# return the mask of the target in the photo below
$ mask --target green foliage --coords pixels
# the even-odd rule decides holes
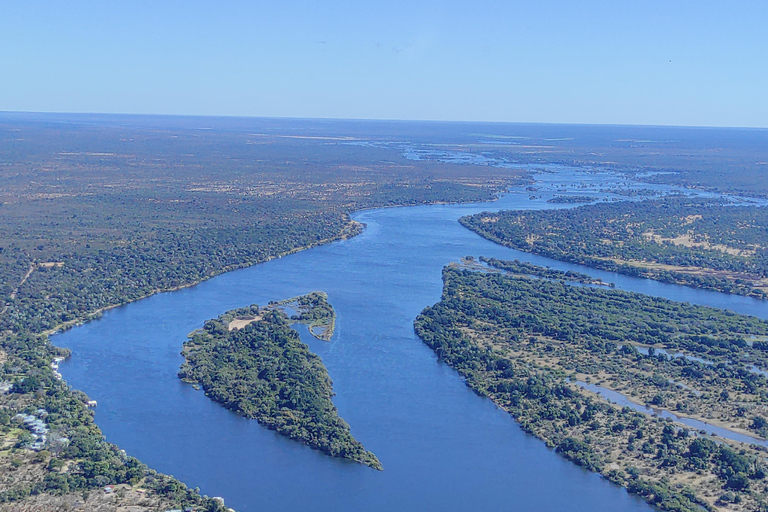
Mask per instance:
[[[654,482],[638,478],[631,481],[626,489],[631,493],[636,494],[644,498],[649,502],[663,510],[671,512],[701,512],[702,509],[707,510],[711,507],[704,508],[702,503],[696,501],[695,496],[690,492],[680,492],[671,488],[663,482]]]
[[[562,210],[526,211],[508,211],[497,213],[484,213],[461,218],[460,222],[466,227],[491,240],[507,246],[553,258],[620,273],[702,288],[763,298],[768,297],[766,290],[757,287],[768,275],[768,208],[715,204],[702,200],[676,198],[637,202],[603,203]],[[691,268],[690,272],[644,265],[650,263]],[[691,241],[688,245],[669,241],[686,236]],[[631,265],[625,261],[642,262]],[[710,269],[703,273],[699,268]]]
[[[703,471],[716,476],[724,487],[742,497],[753,482],[765,478],[765,467],[757,457],[741,453],[703,437],[694,436],[687,429],[660,424],[626,407],[620,411],[573,390],[559,370],[516,357],[516,351],[532,350],[542,337],[553,341],[538,352],[546,357],[548,345],[563,346],[559,355],[566,364],[572,364],[574,346],[593,354],[597,362],[589,373],[614,372],[611,356],[640,359],[646,370],[655,369],[646,379],[649,388],[658,390],[659,403],[673,385],[666,375],[691,368],[714,383],[717,375],[765,389],[765,377],[725,363],[731,360],[751,361],[766,367],[761,353],[742,341],[744,333],[768,334],[768,322],[711,308],[690,305],[618,290],[565,284],[560,276],[547,269],[514,262],[487,261],[495,267],[507,270],[509,274],[475,272],[450,265],[443,270],[444,289],[441,301],[423,311],[414,323],[417,334],[436,354],[465,378],[467,385],[501,405],[515,417],[523,429],[542,438],[561,455],[620,484],[666,511],[697,512],[705,505],[691,490],[669,486],[665,481],[645,480],[637,469],[630,467],[626,473],[609,468],[602,447],[609,446],[612,438],[625,439],[626,454],[643,460],[654,459],[660,471]],[[628,341],[642,342],[698,354],[724,361],[716,366],[655,353],[641,354]]]
[[[566,458],[591,471],[601,472],[603,464],[598,455],[596,455],[588,443],[582,440],[571,438],[567,438],[557,446],[556,451]]]
[[[338,416],[338,412],[332,401],[333,394],[331,381],[319,357],[311,353],[306,345],[300,341],[298,333],[290,327],[288,319],[281,311],[263,309],[261,320],[255,321],[240,329],[229,331],[227,321],[243,311],[237,310],[205,323],[202,331],[196,331],[185,345],[185,361],[178,376],[188,382],[199,383],[209,397],[227,407],[257,421],[267,427],[330,455],[354,460],[381,470],[379,460],[352,437],[349,426]],[[321,305],[316,315],[323,316],[329,312],[321,295],[299,298],[300,303]]]
[[[556,204],[566,204],[585,203],[589,203],[595,201],[596,197],[577,195],[579,196],[563,196],[559,195],[547,200],[547,203]]]
[[[478,259],[491,267],[505,271],[511,274],[536,277],[552,280],[561,280],[588,284],[597,283],[603,282],[586,274],[573,271],[559,271],[519,261],[519,260],[510,261],[500,260],[493,258],[487,258],[482,256]]]
[[[315,322],[320,323],[332,321],[335,317],[335,313],[327,298],[326,294],[319,292],[314,292],[297,298],[297,300],[300,310],[299,315],[292,319],[306,323]]]

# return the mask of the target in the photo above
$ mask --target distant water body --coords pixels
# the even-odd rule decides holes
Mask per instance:
[[[766,317],[765,303],[753,299],[686,288],[594,270],[511,250],[486,241],[458,224],[458,217],[488,210],[566,207],[545,202],[556,195],[588,193],[596,198],[616,198],[605,187],[628,185],[615,175],[558,168],[541,175],[533,200],[530,192],[518,186],[493,203],[379,209],[357,213],[353,218],[368,225],[362,235],[226,274],[187,289],[161,294],[106,312],[102,318],[53,337],[54,344],[71,348],[74,355],[60,367],[68,383],[99,401],[95,419],[109,440],[158,470],[175,476],[208,495],[224,497],[228,505],[242,512],[273,510],[354,511],[497,510],[609,512],[652,510],[648,505],[625,491],[559,457],[538,440],[522,432],[510,416],[474,393],[415,336],[412,323],[422,309],[440,300],[442,267],[467,255],[521,260],[562,270],[585,272],[624,289]],[[380,458],[385,470],[381,472],[319,453],[229,412],[175,377],[183,358],[179,353],[188,333],[228,309],[301,295],[316,290],[324,290],[338,313],[336,332],[330,342],[317,341],[300,328],[302,339],[323,359],[334,382],[336,405],[357,439]]]

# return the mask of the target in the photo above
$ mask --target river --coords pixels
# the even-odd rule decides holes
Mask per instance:
[[[173,475],[206,494],[225,497],[227,505],[243,512],[271,510],[356,511],[486,510],[567,511],[646,511],[652,508],[625,491],[559,457],[538,440],[522,432],[510,416],[474,393],[414,335],[413,321],[421,309],[440,300],[442,267],[467,255],[514,259],[588,273],[624,289],[766,317],[765,303],[748,298],[698,290],[613,274],[542,258],[498,246],[463,228],[456,220],[462,216],[486,210],[567,207],[546,203],[546,199],[565,193],[612,197],[604,192],[606,185],[623,183],[618,176],[564,169],[539,175],[536,194],[519,187],[491,203],[390,208],[360,212],[353,217],[367,226],[362,235],[219,276],[190,288],[154,296],[104,313],[102,318],[53,337],[53,343],[72,349],[73,356],[59,367],[69,384],[97,400],[96,421],[109,440],[159,471]],[[316,290],[325,291],[338,314],[336,331],[331,342],[317,341],[301,328],[302,337],[323,360],[334,383],[336,405],[357,439],[380,458],[384,472],[321,454],[229,412],[175,377],[183,358],[179,353],[188,333],[228,309],[301,295]]]

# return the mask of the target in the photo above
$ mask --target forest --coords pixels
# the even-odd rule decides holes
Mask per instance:
[[[308,346],[301,341],[298,334],[290,325],[291,320],[281,310],[272,308],[262,309],[255,305],[225,313],[216,319],[207,321],[202,329],[192,333],[183,350],[185,361],[178,375],[183,381],[201,386],[207,396],[226,407],[258,422],[266,427],[329,455],[356,461],[379,470],[383,469],[379,460],[352,436],[349,425],[340,417],[332,401],[333,393],[331,380],[320,358],[310,352]],[[325,315],[330,307],[322,295],[315,294],[306,300],[299,297],[299,302],[314,303],[317,315],[305,310],[302,317],[315,318]],[[247,324],[240,328],[233,328],[231,321],[246,318]]]
[[[764,447],[705,435],[682,424],[612,404],[584,387],[588,382],[619,393],[634,403],[715,424],[730,430],[765,438],[768,413],[768,379],[749,368],[768,369],[760,340],[768,340],[768,322],[730,312],[581,283],[578,276],[547,275],[547,269],[516,274],[448,266],[443,271],[444,286],[441,301],[423,311],[415,321],[416,333],[442,360],[461,374],[468,386],[509,412],[526,431],[538,437],[565,457],[638,494],[663,510],[686,512],[728,505],[736,510],[768,510]],[[494,267],[516,268],[514,262],[495,262]]]
[[[511,211],[478,214],[459,219],[464,226],[495,242],[520,250],[613,272],[706,289],[768,299],[768,208],[715,203],[708,200],[676,197],[667,199],[593,204],[565,210]]]
[[[361,228],[350,221],[350,213],[367,207],[484,200],[522,180],[522,174],[492,168],[411,161],[392,149],[329,144],[327,140],[257,137],[245,132],[105,126],[97,130],[90,127],[38,123],[0,124],[0,309],[8,307],[0,317],[0,330],[47,331],[65,323],[85,320],[97,310],[135,300],[155,292],[189,285],[233,269],[254,264],[297,250],[356,234]]]
[[[67,387],[50,369],[54,358],[66,356],[48,342],[48,334],[97,317],[102,310],[163,291],[191,285],[221,273],[356,234],[363,228],[350,220],[350,214],[361,209],[388,206],[489,200],[512,185],[530,184],[529,169],[551,164],[609,168],[645,181],[677,184],[743,195],[768,196],[762,163],[766,160],[763,143],[714,149],[700,143],[699,133],[675,132],[675,146],[629,142],[616,126],[597,138],[590,133],[604,128],[582,128],[587,137],[562,135],[563,127],[506,126],[504,130],[523,132],[530,145],[476,143],[477,137],[439,123],[382,124],[230,119],[118,118],[0,115],[0,365],[2,369],[0,400],[0,500],[83,498],[107,481],[147,492],[147,500],[158,499],[155,508],[218,507],[183,484],[122,456],[115,446],[104,441],[85,404],[87,397]],[[403,157],[402,140],[440,150],[466,152],[472,149],[517,165],[517,169]],[[59,438],[76,441],[71,451],[52,445],[37,453],[29,448],[31,434],[16,418],[17,414],[32,414],[40,408],[51,407],[46,423]],[[716,289],[724,283],[707,276]],[[756,341],[754,347],[768,346],[768,342]],[[753,432],[764,428],[756,421]]]
[[[167,290],[189,286],[219,274],[313,246],[356,235],[363,227],[350,219],[351,212],[373,207],[490,199],[511,185],[525,182],[524,173],[487,167],[407,160],[397,148],[352,146],[337,137],[295,138],[279,135],[280,128],[264,127],[262,136],[231,121],[223,128],[201,131],[193,127],[83,121],[66,122],[0,118],[0,344],[0,365],[3,369],[0,383],[0,499],[65,507],[68,500],[83,501],[89,491],[91,504],[99,487],[116,484],[145,492],[140,499],[158,509],[219,507],[178,481],[131,461],[129,470],[115,445],[105,442],[86,405],[87,398],[58,379],[51,369],[54,358],[66,356],[50,344],[48,334],[98,317],[103,310]],[[57,436],[74,442],[70,451],[47,445],[40,453],[30,448],[32,433],[15,419],[17,414],[30,414],[44,407],[59,408],[49,400],[66,401],[67,421],[51,413],[47,424]]]
[[[68,356],[68,351],[41,344],[34,335],[18,334],[0,338],[0,381],[16,381],[13,389],[6,395],[0,408],[0,431],[2,435],[0,466],[0,505],[43,495],[60,496],[77,492],[85,501],[92,492],[102,493],[106,485],[125,485],[152,493],[157,499],[149,501],[165,509],[177,507],[195,507],[198,511],[223,512],[227,509],[220,503],[200,494],[171,477],[160,474],[106,441],[93,420],[93,411],[85,406],[89,398],[81,392],[73,390],[55,376],[48,362],[53,358]],[[49,430],[47,442],[43,450],[29,451],[32,436],[16,416],[16,412],[41,418]]]

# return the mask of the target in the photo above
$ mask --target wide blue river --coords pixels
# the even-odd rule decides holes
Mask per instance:
[[[625,289],[767,317],[765,303],[747,298],[701,291],[587,269],[502,248],[463,228],[457,221],[460,216],[487,210],[554,207],[545,200],[561,192],[611,197],[597,190],[623,183],[608,174],[585,174],[563,169],[556,173],[539,175],[541,189],[533,200],[521,186],[492,203],[380,209],[362,212],[354,217],[368,226],[360,236],[223,275],[182,291],[160,294],[108,312],[100,319],[55,336],[54,344],[71,348],[74,355],[60,367],[68,383],[99,401],[95,419],[109,440],[158,470],[175,476],[208,495],[225,497],[227,505],[242,512],[271,510],[356,511],[490,510],[609,512],[651,510],[647,505],[604,480],[560,458],[539,441],[521,431],[510,416],[474,393],[415,336],[412,322],[423,308],[440,300],[442,267],[467,255],[514,259],[586,272]],[[381,472],[319,453],[229,412],[177,378],[181,347],[188,333],[228,309],[290,297],[323,289],[338,313],[337,330],[331,342],[316,341],[304,330],[301,337],[321,356],[333,380],[337,407],[357,438],[380,458],[385,470]]]

